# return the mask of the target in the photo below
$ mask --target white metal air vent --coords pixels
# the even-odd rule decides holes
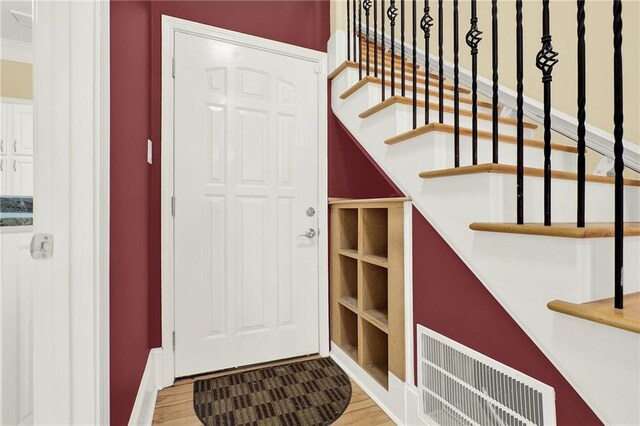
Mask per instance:
[[[418,387],[420,395],[419,417],[429,424],[448,425],[514,426],[535,425],[555,425],[555,393],[553,388],[418,324]]]

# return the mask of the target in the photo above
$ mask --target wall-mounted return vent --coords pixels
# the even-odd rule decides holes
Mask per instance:
[[[428,425],[442,425],[521,426],[528,425],[556,425],[555,408],[555,393],[553,388],[418,324],[418,387],[420,400],[419,415]]]

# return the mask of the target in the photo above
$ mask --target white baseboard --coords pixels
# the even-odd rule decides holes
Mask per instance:
[[[405,418],[407,426],[424,426],[429,424],[419,417],[419,395],[418,391],[416,387],[412,385],[407,383],[405,386]]]
[[[404,385],[401,380],[397,378],[392,374],[389,375],[389,390],[385,389],[367,373],[348,355],[332,342],[330,356],[365,393],[389,416],[392,421],[398,425],[404,425]]]
[[[162,370],[162,348],[155,348],[150,350],[147,361],[128,424],[139,426],[151,426],[152,424],[158,390],[161,388]]]

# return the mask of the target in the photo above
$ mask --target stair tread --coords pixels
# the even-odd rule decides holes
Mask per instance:
[[[606,325],[632,332],[640,334],[640,292],[629,294],[624,296],[624,309],[619,310],[614,308],[613,298],[604,299],[596,301],[579,304],[558,300],[552,301],[547,305],[550,310]]]
[[[351,61],[345,61],[329,74],[329,80],[333,80],[335,78],[346,68],[351,68],[358,69],[358,63]],[[438,74],[429,74],[430,85],[435,85],[438,81]],[[471,93],[471,90],[464,87],[460,87],[460,93]],[[418,70],[418,75],[424,78],[426,73],[424,71]],[[446,89],[453,90],[453,85],[449,84],[445,84],[444,87]],[[411,73],[410,73],[405,76],[409,81],[413,80]],[[385,75],[391,76],[389,68],[385,68]],[[398,69],[395,73],[398,78],[401,75]],[[363,72],[365,69],[367,63],[363,62]],[[382,66],[378,64],[378,70],[381,71],[382,70]],[[371,68],[370,66],[371,71],[374,67],[374,64],[370,62]],[[442,79],[446,81],[446,77]]]
[[[408,105],[412,105],[413,99],[397,95],[396,96],[390,97],[368,109],[359,114],[359,118],[367,118],[376,113],[396,103],[399,103]],[[498,120],[502,124],[517,125],[517,120],[509,118],[500,117]],[[478,112],[477,117],[484,120],[492,120],[491,114],[479,113]],[[472,116],[472,111],[460,107],[460,115],[465,116]],[[536,129],[539,125],[532,123],[524,122],[524,128]],[[455,112],[453,106],[444,105],[444,111],[451,113]],[[438,110],[438,105],[430,101],[429,106],[431,110]],[[424,108],[425,102],[418,99],[417,104],[419,107]]]
[[[509,223],[489,223],[475,222],[468,227],[475,231],[506,233],[557,237],[572,238],[605,238],[614,236],[614,223],[599,222],[587,223],[585,227],[580,228],[574,223],[553,223],[550,227],[540,223],[527,223],[523,224]],[[624,236],[640,236],[640,222],[628,222],[624,224]]]
[[[421,172],[419,176],[426,179],[452,176],[456,176],[483,173],[516,174],[518,168],[514,165],[486,163],[482,164],[443,169],[438,170]],[[561,171],[552,170],[552,178],[556,179],[573,180],[577,180],[577,174],[573,172]],[[586,175],[586,181],[607,184],[615,184],[615,179],[611,177],[592,175]],[[543,177],[544,170],[540,168],[524,167],[524,176]],[[640,180],[624,179],[624,185],[631,186],[640,186]]]
[[[364,77],[358,82],[344,92],[340,97],[341,99],[345,99],[360,88],[369,83],[381,85],[382,83],[382,78],[369,75]],[[461,95],[459,98],[461,104],[472,105],[472,99]],[[479,107],[488,108],[492,107],[491,103],[482,101],[478,101],[477,104]],[[454,100],[454,94],[444,93],[443,98],[452,101]],[[438,90],[429,89],[429,96],[438,97]],[[406,92],[413,92],[413,86],[411,85],[405,85]],[[425,95],[426,89],[418,86],[417,92]],[[397,90],[401,89],[401,82],[395,82],[395,86]],[[387,80],[385,82],[385,86],[391,87],[391,81]]]
[[[421,126],[385,140],[385,144],[390,145],[396,144],[418,136],[432,132],[444,132],[453,134],[455,129],[453,125],[440,123],[429,123],[431,124]],[[551,145],[552,150],[562,151],[572,153],[578,152],[576,147],[553,143]],[[529,147],[540,148],[544,147],[544,141],[528,138],[524,138],[524,145]],[[517,143],[517,136],[498,134],[498,141],[513,144]],[[488,131],[478,130],[478,138],[492,140],[492,132]],[[472,128],[460,127],[460,134],[464,136],[472,136]]]

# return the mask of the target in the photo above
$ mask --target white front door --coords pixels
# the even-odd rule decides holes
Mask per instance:
[[[312,62],[244,45],[175,32],[174,121],[174,187],[175,373],[178,377],[318,352],[318,252],[317,215],[306,209],[318,210],[318,99],[319,77]]]

